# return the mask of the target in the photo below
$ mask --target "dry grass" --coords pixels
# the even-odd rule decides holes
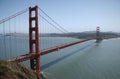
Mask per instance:
[[[41,74],[38,74],[32,70],[24,66],[23,64],[12,62],[0,61],[0,79],[43,79]]]

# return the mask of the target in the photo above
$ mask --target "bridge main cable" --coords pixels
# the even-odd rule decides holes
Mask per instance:
[[[7,21],[20,15],[28,11],[30,9],[28,8],[25,9],[14,14],[8,17],[1,20],[0,19],[0,24],[1,24]]]
[[[46,18],[39,14],[39,16],[43,19],[48,23],[54,27],[56,29],[63,33],[67,33],[65,32],[52,23],[47,20]]]
[[[65,29],[55,21],[45,12],[39,7],[38,7],[40,11],[44,14],[54,23],[66,33],[67,33],[69,32]]]

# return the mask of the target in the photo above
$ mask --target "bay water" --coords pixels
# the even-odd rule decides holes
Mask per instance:
[[[96,43],[95,40],[93,40],[71,46],[64,49],[62,49],[40,57],[41,59],[41,69],[43,74],[46,78],[47,79],[120,79],[120,38],[116,38],[114,39],[104,40],[99,43]],[[12,38],[8,37],[4,38],[2,36],[0,39],[0,60],[4,60],[8,58],[14,57],[25,54],[29,53],[29,39],[26,37],[17,37]],[[71,38],[56,37],[52,37],[48,39],[44,38],[42,38],[40,42],[41,44],[41,50],[51,47],[52,47],[69,42],[75,41],[79,39]],[[24,62],[29,68],[29,61]],[[15,40],[13,39],[15,38]],[[49,42],[50,41],[52,42]]]

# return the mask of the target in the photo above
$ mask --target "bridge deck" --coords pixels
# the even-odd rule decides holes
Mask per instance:
[[[36,57],[41,55],[41,56],[52,52],[57,51],[60,49],[62,49],[76,44],[84,42],[95,39],[97,38],[87,38],[89,39],[85,39],[79,40],[74,42],[61,45],[47,49],[43,50],[38,54],[32,53],[34,54],[27,54],[23,55],[13,58],[7,60],[7,61],[16,62],[20,62],[24,61],[35,58]]]

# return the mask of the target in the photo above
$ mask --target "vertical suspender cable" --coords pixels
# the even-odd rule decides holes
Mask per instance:
[[[65,32],[69,32],[61,26],[55,21],[46,13],[40,8],[38,9],[44,14],[54,23]]]
[[[3,23],[3,29],[4,41],[4,48],[5,58],[7,58],[6,49],[6,39],[5,28],[5,23]]]
[[[9,35],[10,33],[9,38],[9,47],[10,51],[9,54],[11,58],[12,53],[11,48],[12,50],[11,43],[12,43],[11,38],[11,21],[9,19]]]
[[[14,39],[12,40],[16,40],[14,42],[15,46],[13,46],[14,48],[14,53],[17,52],[18,52],[17,49],[17,40],[16,36],[17,38],[16,34],[17,36],[16,31],[16,16],[14,19]],[[18,53],[15,54],[18,55]]]

